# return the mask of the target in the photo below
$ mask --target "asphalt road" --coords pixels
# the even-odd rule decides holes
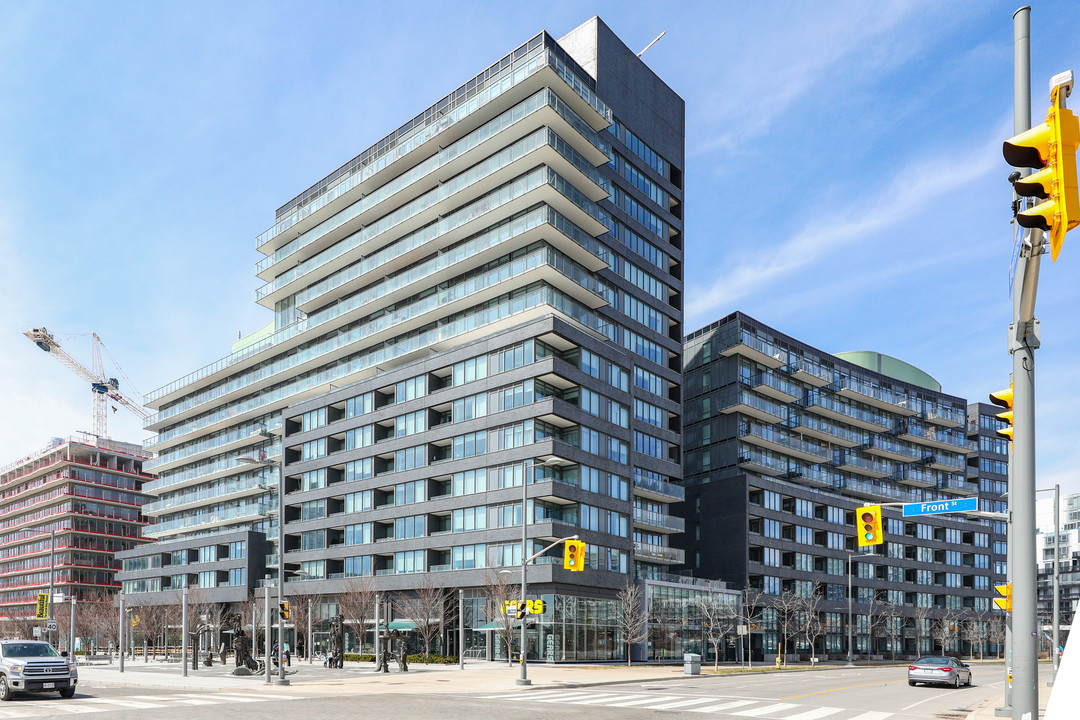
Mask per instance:
[[[494,694],[407,694],[346,693],[318,696],[303,687],[227,692],[182,692],[154,689],[81,687],[75,698],[65,700],[53,695],[26,695],[0,705],[0,720],[94,714],[95,720],[211,720],[250,720],[369,716],[389,718],[421,718],[437,715],[440,720],[473,720],[477,718],[510,717],[519,720],[548,720],[553,717],[595,720],[631,720],[671,714],[689,718],[708,716],[738,720],[761,718],[768,720],[963,720],[975,706],[1002,693],[1002,666],[975,667],[973,688],[908,687],[905,667],[878,667],[759,675],[705,676],[648,684],[617,684],[578,688],[521,690]]]

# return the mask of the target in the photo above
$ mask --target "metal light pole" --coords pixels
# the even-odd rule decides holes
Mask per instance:
[[[1013,292],[1013,319],[1008,338],[1013,364],[1013,417],[1011,498],[1013,526],[1014,562],[1010,569],[1012,577],[1013,663],[1013,687],[1012,710],[1014,720],[1032,719],[1038,716],[1037,621],[1035,543],[1035,435],[1034,398],[1035,368],[1034,351],[1039,345],[1039,324],[1034,315],[1041,256],[1044,244],[1042,230],[1032,229],[1027,235],[1018,260]],[[1014,14],[1014,131],[1018,134],[1030,129],[1030,7],[1023,7]]]
[[[312,624],[312,600],[309,598],[307,602],[307,645],[313,645]],[[312,655],[309,651],[308,655],[309,665],[312,664]]]
[[[1054,493],[1054,531],[1055,535],[1054,552],[1053,587],[1053,630],[1053,675],[1055,682],[1060,662],[1059,656],[1060,640],[1059,636],[1060,624],[1060,484],[1055,484]]]
[[[272,623],[270,617],[270,594],[272,587],[269,573],[265,573],[264,592],[265,632],[264,644],[265,660],[265,684],[272,684],[271,673],[271,635]],[[281,557],[279,553],[278,561],[280,570]]]
[[[74,661],[75,656],[75,648],[76,630],[75,632],[76,599],[73,588],[72,594],[69,599],[70,603],[69,641],[69,653]]]
[[[527,608],[527,592],[526,575],[528,558],[529,554],[527,550],[527,531],[528,519],[527,496],[529,467],[523,464],[522,485],[522,530],[521,553],[521,597],[518,615],[521,609]],[[527,614],[521,616],[520,652],[521,656],[520,663],[521,668],[520,677],[516,682],[517,685],[524,686],[532,685],[527,676]],[[507,648],[508,654],[511,648]]]
[[[284,517],[285,513],[284,498],[284,473],[278,468],[277,477],[278,512],[277,521],[277,550],[278,572],[277,597],[279,609],[283,606],[284,600],[285,567],[284,558]],[[278,624],[278,677],[275,684],[282,685],[289,685],[285,670],[284,649],[284,615],[279,611]],[[272,467],[273,463],[268,463],[263,467]]]
[[[376,591],[375,598],[375,626],[374,630],[375,658],[376,672],[381,666],[380,622],[381,594]],[[309,648],[310,653],[314,648]]]
[[[55,563],[55,529],[50,532],[50,563],[49,586],[48,619],[51,621],[54,617],[53,607],[54,601],[54,585]],[[53,645],[53,632],[51,628],[52,623],[48,622],[48,632],[47,630],[49,644]]]
[[[847,639],[847,667],[853,667],[853,631],[852,627],[853,623],[853,613],[852,574],[852,558],[857,556],[857,554],[847,554],[848,564],[848,616]]]
[[[459,670],[464,670],[464,616],[464,593],[463,589],[459,589],[459,636],[458,643],[459,665]]]
[[[123,673],[125,669],[125,664],[126,644],[125,640],[126,636],[126,617],[125,598],[122,592],[119,596],[119,621],[120,625],[119,630],[119,672]]]
[[[181,641],[181,656],[182,676],[187,678],[188,674],[187,660],[188,644],[187,626],[188,624],[188,591],[186,579],[182,591]]]

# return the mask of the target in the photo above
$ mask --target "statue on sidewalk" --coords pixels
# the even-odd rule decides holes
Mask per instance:
[[[222,630],[233,632],[233,646],[237,667],[245,667],[253,672],[260,672],[262,668],[262,663],[251,656],[251,643],[243,627],[241,616],[237,613],[228,613],[222,621]]]
[[[337,615],[329,618],[330,627],[329,642],[329,648],[326,666],[329,668],[343,668],[343,621],[344,619],[342,615]]]
[[[379,667],[375,668],[377,672],[389,673],[389,661],[392,656],[397,661],[400,672],[408,672],[408,634],[398,630],[389,630],[381,635],[379,641],[381,650]]]

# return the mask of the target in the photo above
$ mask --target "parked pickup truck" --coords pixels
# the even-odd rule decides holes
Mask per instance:
[[[0,701],[9,701],[19,692],[43,692],[58,691],[62,698],[70,698],[74,695],[78,679],[75,664],[67,658],[67,652],[59,653],[48,643],[39,641],[5,640],[0,642]]]

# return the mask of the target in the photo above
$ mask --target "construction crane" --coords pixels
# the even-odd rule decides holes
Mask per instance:
[[[105,376],[101,356],[101,342],[97,333],[91,333],[93,353],[93,370],[89,369],[66,352],[55,337],[45,327],[31,329],[24,332],[25,336],[84,380],[90,383],[92,394],[92,408],[93,434],[103,438],[107,438],[107,412],[109,399],[116,402],[144,421],[152,414],[139,403],[125,395],[119,388],[119,380]]]

